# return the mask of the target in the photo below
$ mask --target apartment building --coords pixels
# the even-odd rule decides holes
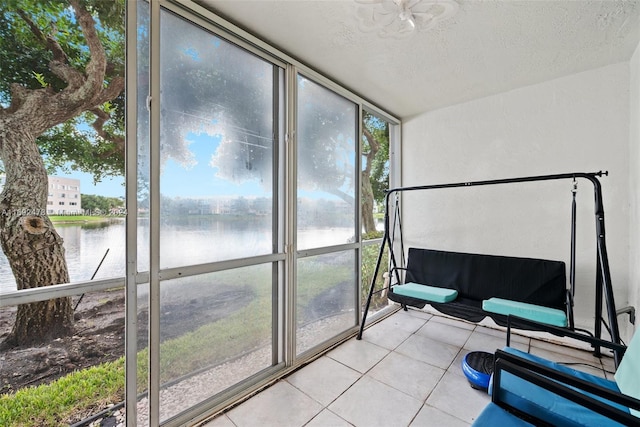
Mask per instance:
[[[47,203],[47,214],[51,215],[54,214],[82,214],[80,186],[80,180],[76,179],[51,176],[49,178],[49,189]]]

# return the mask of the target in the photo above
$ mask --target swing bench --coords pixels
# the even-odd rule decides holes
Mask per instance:
[[[571,316],[571,292],[566,288],[565,263],[560,261],[479,254],[463,253],[417,248],[409,248],[406,268],[396,268],[391,271],[392,276],[401,270],[405,272],[405,280],[390,288],[387,298],[405,307],[410,306],[422,308],[428,303],[442,313],[477,323],[489,315],[500,325],[506,326],[506,315],[514,315],[554,326],[567,327]]]
[[[593,173],[575,173],[409,187],[402,187],[388,190],[385,199],[385,229],[357,339],[361,339],[373,293],[387,291],[388,299],[398,303],[406,310],[408,306],[422,308],[428,304],[445,314],[477,323],[489,315],[499,325],[506,326],[508,317],[513,315],[534,322],[512,323],[512,326],[523,329],[536,329],[530,325],[541,324],[550,325],[575,331],[573,312],[573,298],[575,294],[575,233],[577,178],[585,178],[593,184],[595,199],[597,270],[595,288],[595,323],[593,332],[580,331],[601,339],[603,323],[607,329],[613,343],[621,344],[605,240],[604,215],[601,186],[598,178],[609,173],[600,171]],[[413,247],[408,249],[406,267],[399,265],[394,250],[395,241],[390,232],[400,231],[399,247],[402,261],[405,254],[403,245],[401,219],[399,213],[399,195],[403,192],[552,180],[573,179],[573,195],[571,217],[571,257],[568,289],[566,283],[566,267],[563,261],[495,255],[455,252]],[[390,284],[381,290],[373,291],[386,247],[389,249]],[[390,226],[390,197],[396,195],[396,208],[393,227]],[[623,354],[614,351],[616,366]],[[605,301],[608,323],[604,320],[602,313]],[[600,357],[600,347],[596,346],[593,354]]]

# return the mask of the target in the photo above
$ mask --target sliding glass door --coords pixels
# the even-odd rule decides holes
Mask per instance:
[[[149,341],[149,423],[174,421],[186,410],[215,398],[251,377],[260,375],[282,362],[279,340],[279,303],[283,279],[284,250],[281,226],[281,180],[278,175],[282,139],[280,135],[284,69],[232,43],[175,12],[162,8],[159,15],[159,94],[158,135],[151,138],[151,159],[149,187],[150,207],[147,219],[150,238]]]
[[[296,353],[300,354],[334,337],[356,325],[358,279],[357,268],[358,255],[356,245],[358,207],[356,189],[357,173],[356,162],[358,111],[358,105],[301,75],[297,76],[297,226],[296,239],[297,249],[296,300]]]

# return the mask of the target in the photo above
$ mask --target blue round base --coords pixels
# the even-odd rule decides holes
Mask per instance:
[[[493,373],[494,355],[490,353],[479,351],[467,353],[462,362],[462,369],[472,388],[483,390],[487,391],[491,375]]]

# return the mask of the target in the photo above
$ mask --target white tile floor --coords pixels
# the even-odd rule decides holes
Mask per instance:
[[[345,426],[367,427],[420,426],[467,426],[471,424],[491,398],[485,393],[470,387],[460,368],[461,359],[470,351],[493,351],[505,346],[505,333],[499,330],[427,313],[418,309],[399,312],[365,330],[362,340],[352,339],[258,394],[208,423],[206,427],[322,427]],[[589,352],[513,334],[511,346],[561,362],[577,364],[577,368],[601,375],[613,370],[613,360],[607,357],[600,359],[593,357]]]

